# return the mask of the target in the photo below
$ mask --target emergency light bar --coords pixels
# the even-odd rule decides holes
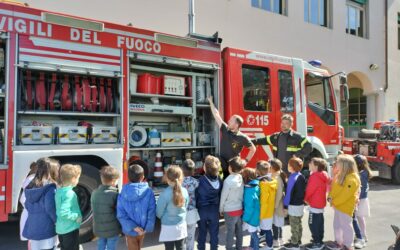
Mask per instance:
[[[155,39],[157,42],[169,44],[179,46],[191,47],[192,48],[197,48],[198,44],[196,40],[184,38],[180,38],[163,34],[157,33],[155,35]]]
[[[43,22],[52,23],[50,24],[55,24],[72,27],[76,28],[80,28],[88,30],[103,32],[104,30],[104,23],[99,22],[91,21],[75,18],[65,16],[51,13],[43,12],[41,17]]]

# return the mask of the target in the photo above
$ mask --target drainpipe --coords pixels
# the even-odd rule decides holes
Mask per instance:
[[[385,0],[385,64],[386,62],[385,69],[385,83],[384,92],[386,92],[388,88],[388,77],[389,79],[388,72],[389,63],[388,58],[388,0]]]

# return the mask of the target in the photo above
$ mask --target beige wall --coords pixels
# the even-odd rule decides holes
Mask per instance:
[[[385,37],[384,0],[370,0],[369,4],[368,39],[356,37],[345,33],[346,17],[345,0],[332,0],[333,7],[332,11],[333,17],[332,29],[322,27],[304,22],[303,0],[288,0],[288,16],[283,16],[251,7],[251,0],[196,0],[196,33],[210,35],[218,30],[223,40],[223,46],[228,46],[289,56],[302,58],[306,60],[319,59],[333,72],[344,71],[348,73],[355,72],[359,75],[366,94],[375,96],[371,100],[370,106],[380,107],[384,103],[396,106],[396,110],[392,109],[379,110],[369,109],[369,125],[373,120],[384,119],[397,115],[397,104],[400,94],[396,93],[386,94],[379,91],[385,84]],[[130,22],[137,27],[157,30],[178,35],[186,35],[188,31],[188,0],[120,0],[116,1],[94,0],[79,1],[63,0],[26,0],[31,6],[81,16],[125,24]],[[368,66],[373,63],[379,65],[379,70],[371,71]],[[398,8],[400,0],[388,0],[395,3]],[[395,83],[392,79],[389,88]],[[393,74],[392,78],[400,77]],[[396,98],[396,105],[392,104]]]

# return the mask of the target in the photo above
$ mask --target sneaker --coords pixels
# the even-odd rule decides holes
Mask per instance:
[[[283,247],[288,250],[300,250],[300,248],[299,244],[287,243],[288,244],[284,244]]]
[[[285,245],[284,244],[283,238],[279,238],[278,241],[280,245],[281,246]]]
[[[365,247],[365,243],[363,239],[356,239],[355,243],[354,244],[355,249],[361,249]]]
[[[306,244],[306,249],[313,250],[320,250],[324,249],[325,245],[321,243],[311,243],[307,245]]]
[[[342,246],[340,245],[336,242],[331,241],[331,242],[326,243],[326,248],[330,249],[331,250],[342,250]]]
[[[264,247],[259,249],[264,250],[273,250],[273,247],[270,247],[266,246]]]
[[[281,247],[281,243],[280,240],[274,240],[273,243],[273,248],[277,248]]]

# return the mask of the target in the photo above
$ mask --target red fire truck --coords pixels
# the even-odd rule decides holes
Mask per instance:
[[[186,158],[192,158],[200,169],[203,158],[209,154],[219,154],[219,130],[213,122],[207,99],[211,95],[226,119],[234,113],[245,117],[243,132],[252,137],[261,137],[279,130],[281,114],[290,113],[295,117],[295,129],[308,136],[314,148],[312,155],[332,158],[340,148],[341,140],[338,117],[338,98],[334,95],[333,76],[326,71],[299,59],[229,48],[222,50],[218,38],[201,39],[192,37],[180,37],[132,27],[40,10],[17,4],[0,3],[0,127],[1,131],[0,176],[0,221],[7,221],[9,213],[17,213],[23,182],[29,171],[29,164],[41,157],[51,157],[63,163],[76,163],[82,166],[83,172],[76,190],[84,216],[80,234],[87,240],[91,235],[91,220],[90,193],[100,184],[99,169],[106,164],[117,168],[123,176],[119,185],[126,181],[126,171],[128,164],[137,163],[145,167],[147,177],[156,192],[163,188],[160,182],[165,167],[172,164],[180,164]],[[263,147],[249,165],[272,156],[270,147]],[[345,76],[339,76],[342,88],[346,91]]]

